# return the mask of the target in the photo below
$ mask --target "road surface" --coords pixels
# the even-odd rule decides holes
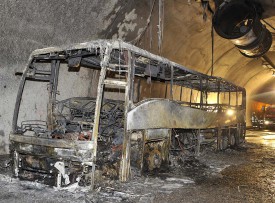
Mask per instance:
[[[148,176],[136,177],[128,183],[121,184],[116,181],[111,181],[102,185],[93,193],[89,192],[89,188],[77,187],[72,186],[65,190],[60,190],[42,185],[38,183],[21,181],[10,177],[10,168],[6,167],[7,161],[7,156],[2,156],[0,162],[1,166],[0,183],[0,202],[7,203],[17,202],[20,203],[27,203],[34,202],[38,203],[77,202],[118,202],[167,203],[179,202],[196,203],[207,202],[211,203],[254,202],[275,202],[275,131],[258,131],[248,130],[247,133],[246,143],[235,149],[228,149],[222,152],[218,152],[211,150],[206,150],[197,158],[183,158],[177,165],[171,166],[169,171],[160,174],[156,174]]]

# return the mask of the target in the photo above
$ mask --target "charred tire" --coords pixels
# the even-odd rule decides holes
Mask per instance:
[[[226,129],[226,135],[223,135],[222,138],[222,150],[226,150],[224,149],[228,148],[229,144],[229,139],[228,132]]]
[[[231,129],[231,132],[229,136],[230,146],[231,147],[237,146],[236,145],[236,137],[235,137],[237,133],[238,132],[234,129],[235,130]]]

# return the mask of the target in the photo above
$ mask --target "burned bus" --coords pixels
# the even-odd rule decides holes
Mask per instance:
[[[186,68],[178,64],[119,40],[97,40],[89,42],[63,47],[53,47],[36,50],[32,53],[22,76],[15,106],[10,144],[14,175],[21,179],[36,181],[58,187],[64,187],[74,183],[94,186],[100,177],[118,179],[122,181],[128,181],[131,175],[131,170],[135,168],[140,174],[169,167],[169,154],[179,152],[186,155],[198,155],[204,146],[211,144],[219,150],[240,144],[245,139],[245,89],[223,79],[206,75]]]

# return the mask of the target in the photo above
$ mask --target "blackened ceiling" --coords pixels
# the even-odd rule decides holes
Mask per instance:
[[[211,61],[212,57],[211,46],[212,42],[211,33],[211,13],[206,9],[207,18],[203,20],[204,10],[200,1],[190,0],[164,0],[163,31],[163,38],[161,51],[158,48],[159,0],[116,0],[112,1],[102,0],[98,1],[46,0],[42,1],[28,0],[21,1],[11,0],[4,0],[0,1],[1,9],[1,25],[0,52],[1,68],[7,67],[22,68],[32,50],[49,46],[55,46],[92,40],[98,38],[120,38],[188,67],[210,75],[212,65]],[[272,76],[272,70],[264,65],[261,58],[250,59],[241,55],[231,42],[214,34],[214,60],[213,75],[223,77],[239,85],[246,87],[248,98],[257,98],[254,96],[272,88],[275,80]],[[275,19],[275,2],[271,0],[258,0],[264,9],[263,18],[268,23],[267,27],[274,35]],[[274,42],[267,55],[275,64],[275,47]],[[264,102],[275,103],[275,99],[271,93],[268,98],[264,97],[259,99]],[[210,6],[214,10],[214,3],[210,0]]]

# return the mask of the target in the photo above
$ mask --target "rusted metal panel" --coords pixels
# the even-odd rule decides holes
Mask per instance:
[[[131,133],[132,140],[131,151],[131,166],[135,167],[140,169],[140,173],[153,172],[153,171],[166,170],[169,166],[169,158],[171,134],[171,129],[150,129],[146,130],[143,130]]]
[[[143,166],[142,170],[143,172],[156,170],[160,170],[160,169],[164,170],[168,168],[169,164],[169,154],[170,146],[171,134],[171,130],[169,129],[148,129],[150,130],[145,130],[144,149],[143,156]]]

